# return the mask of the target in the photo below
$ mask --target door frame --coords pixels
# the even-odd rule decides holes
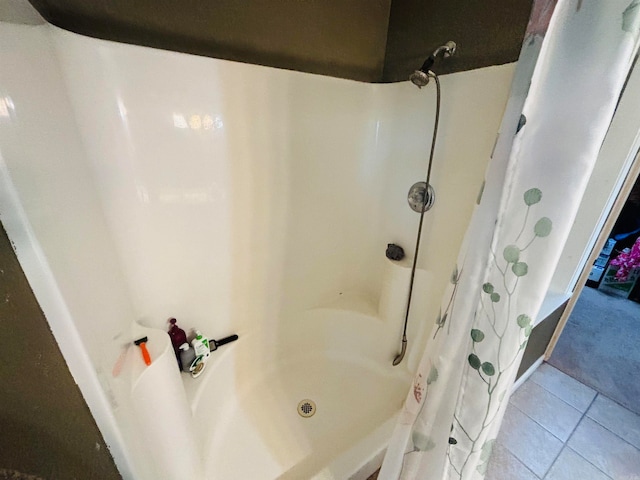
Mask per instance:
[[[605,221],[602,226],[593,246],[590,254],[583,263],[581,273],[578,277],[574,286],[573,292],[562,315],[545,351],[544,360],[548,361],[552,354],[571,314],[585,286],[594,263],[598,257],[606,242],[612,229],[620,214],[635,183],[640,176],[640,147],[636,144],[634,157]]]

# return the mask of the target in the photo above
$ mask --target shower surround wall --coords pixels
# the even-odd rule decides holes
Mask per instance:
[[[111,372],[134,322],[165,330],[168,318],[175,315],[184,329],[197,328],[215,339],[233,333],[257,346],[236,368],[235,377],[250,376],[263,365],[276,359],[282,346],[295,340],[284,326],[303,310],[328,305],[375,313],[381,292],[387,243],[398,243],[412,256],[418,218],[406,205],[406,194],[412,183],[424,179],[435,104],[434,86],[419,90],[409,84],[373,85],[107,42],[75,35],[47,25],[31,26],[0,23],[0,61],[7,66],[0,78],[0,154],[3,178],[14,194],[2,193],[2,220],[69,365],[125,478],[147,478],[148,454],[136,445],[124,377],[113,378]],[[410,318],[408,362],[401,367],[414,371],[423,340],[430,328],[479,191],[508,94],[514,66],[508,65],[443,76],[443,108],[432,178],[437,204],[426,216],[419,268],[423,270],[417,296],[425,315]],[[389,363],[400,340],[403,318],[396,318],[396,337],[389,339]]]

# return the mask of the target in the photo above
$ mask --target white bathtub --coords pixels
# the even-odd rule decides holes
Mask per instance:
[[[242,337],[236,342],[216,351],[200,379],[183,378],[198,430],[197,434],[207,480],[330,479],[366,478],[378,468],[394,425],[396,416],[409,389],[410,375],[404,367],[392,367],[389,346],[397,335],[390,337],[387,325],[375,316],[353,311],[323,308],[308,311],[299,317],[285,322],[281,330],[287,333],[280,341],[277,355],[266,364],[261,344],[265,333]],[[297,413],[297,405],[304,398],[316,402],[316,414],[305,419]]]

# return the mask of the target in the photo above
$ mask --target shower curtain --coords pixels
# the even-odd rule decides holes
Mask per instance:
[[[388,448],[379,479],[476,480],[484,476],[519,363],[572,224],[637,49],[640,20],[640,0],[558,0],[536,0],[533,9],[500,132],[467,234],[429,341]]]

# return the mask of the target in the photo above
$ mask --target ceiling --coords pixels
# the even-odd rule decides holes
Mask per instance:
[[[459,48],[456,56],[434,69],[439,73],[450,73],[517,61],[533,0],[214,0],[28,0],[45,19],[56,26],[81,34],[104,39],[236,61],[375,83],[404,81],[436,47],[449,40],[456,41]]]

